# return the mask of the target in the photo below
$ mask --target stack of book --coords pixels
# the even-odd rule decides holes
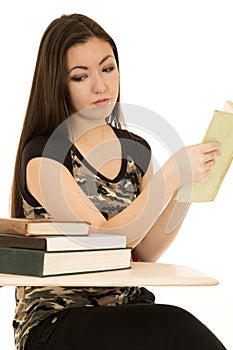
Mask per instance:
[[[89,233],[89,222],[54,221],[47,219],[32,219],[0,218],[0,273],[34,276],[40,277],[56,275],[72,274],[124,269],[130,268],[131,256],[131,249],[126,246],[126,236],[113,234],[93,234]]]

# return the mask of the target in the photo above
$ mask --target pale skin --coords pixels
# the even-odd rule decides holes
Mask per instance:
[[[35,158],[29,161],[26,171],[27,188],[30,192],[46,209],[55,219],[66,220],[86,220],[91,222],[90,232],[126,234],[128,245],[135,248],[136,253],[142,261],[156,261],[176,237],[190,204],[177,203],[176,197],[178,190],[181,186],[202,180],[209,176],[211,169],[220,153],[218,141],[205,144],[201,144],[185,147],[168,160],[159,171],[153,174],[152,161],[142,181],[140,195],[125,209],[107,221],[81,190],[73,177],[65,167],[54,160],[43,158]],[[73,132],[75,136],[75,145],[93,167],[106,177],[112,179],[119,173],[121,162],[121,150],[119,141],[110,126],[105,123],[105,119],[117,99],[119,86],[119,73],[111,46],[107,43],[94,37],[84,44],[71,47],[67,53],[67,82],[74,113],[91,109],[98,113],[80,113],[76,121]],[[182,183],[180,183],[180,175],[175,162],[181,162],[187,153],[192,170],[191,178],[185,165],[182,169]],[[168,235],[167,226],[174,208],[176,211],[176,217]]]

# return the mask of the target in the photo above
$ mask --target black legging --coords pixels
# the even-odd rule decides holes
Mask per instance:
[[[49,317],[43,321],[30,332],[26,346],[26,350],[99,350],[145,350],[149,349],[160,350],[223,350],[225,348],[211,331],[196,318],[188,312],[178,307],[173,306],[156,304],[150,305],[137,304],[133,305],[71,308],[64,309],[56,314]]]

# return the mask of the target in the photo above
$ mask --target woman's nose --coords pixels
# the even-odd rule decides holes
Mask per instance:
[[[106,85],[104,79],[101,75],[97,74],[99,75],[95,75],[94,79],[93,77],[93,82],[92,89],[93,93],[98,94],[103,94],[106,89]]]

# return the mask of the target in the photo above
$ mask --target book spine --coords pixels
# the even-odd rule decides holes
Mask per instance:
[[[31,249],[47,251],[47,242],[46,238],[39,237],[33,237],[33,238],[20,235],[12,234],[5,234],[0,232],[0,247],[11,248],[20,248]]]
[[[25,249],[4,248],[0,248],[0,271],[1,273],[21,275],[25,275],[41,277],[43,276],[44,251],[40,251]]]
[[[0,219],[0,224],[1,232],[2,232],[10,234],[27,235],[27,223],[18,221],[11,221],[11,219]]]

